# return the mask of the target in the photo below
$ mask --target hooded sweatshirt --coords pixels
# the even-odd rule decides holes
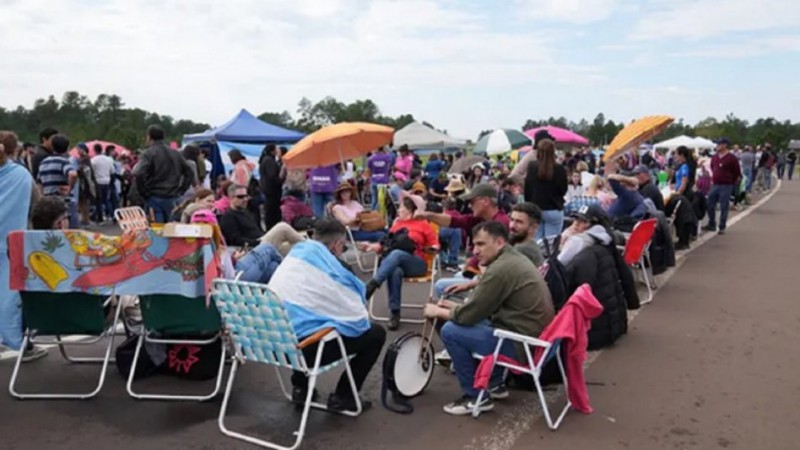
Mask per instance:
[[[598,224],[594,225],[584,232],[572,236],[567,239],[561,251],[558,256],[558,260],[566,266],[572,259],[584,249],[589,247],[599,241],[603,245],[607,245],[611,243],[612,239],[606,228]]]

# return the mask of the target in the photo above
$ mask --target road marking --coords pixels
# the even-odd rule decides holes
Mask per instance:
[[[481,437],[475,438],[463,448],[466,450],[509,450],[515,445],[517,440],[536,422],[543,416],[536,393],[529,392],[522,403],[504,411],[492,429]],[[688,251],[683,252],[676,257],[676,265],[660,276],[661,280],[660,286],[665,285],[683,264],[686,260],[687,255],[713,238],[717,237],[717,233],[705,233],[699,237]],[[774,189],[756,203],[730,219],[728,223],[730,227],[742,220],[772,198],[780,189],[782,183],[779,179]],[[545,392],[545,401],[557,411],[564,404],[555,402],[564,402],[563,387],[559,387],[557,390]],[[584,371],[588,369],[591,363],[598,359],[604,350],[589,352],[584,367]],[[637,310],[628,311],[629,322],[633,321],[646,306],[644,305]],[[659,291],[655,290],[653,302]]]

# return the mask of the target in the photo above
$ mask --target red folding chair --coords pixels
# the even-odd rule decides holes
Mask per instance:
[[[648,293],[648,299],[640,303],[644,304],[651,302],[653,298],[654,292],[653,287],[655,283],[655,278],[651,271],[651,263],[649,253],[649,248],[657,226],[657,219],[648,219],[639,222],[635,225],[627,241],[623,251],[623,258],[626,264],[635,270],[638,268],[642,271],[644,281],[647,287]]]

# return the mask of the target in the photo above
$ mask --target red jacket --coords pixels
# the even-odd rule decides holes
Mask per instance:
[[[582,284],[573,294],[548,326],[544,329],[539,338],[548,342],[553,342],[558,339],[562,339],[561,344],[567,354],[566,373],[568,384],[568,397],[573,407],[578,411],[589,415],[593,410],[589,403],[589,398],[584,378],[583,365],[587,355],[588,331],[591,326],[591,321],[602,313],[603,307],[595,297],[588,284]],[[542,357],[543,349],[537,347],[533,358],[538,361]]]

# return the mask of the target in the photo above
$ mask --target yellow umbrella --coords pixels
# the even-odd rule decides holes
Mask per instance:
[[[647,116],[636,120],[624,127],[616,136],[610,144],[602,159],[606,161],[623,153],[628,150],[638,147],[642,143],[650,139],[664,130],[675,119],[670,116],[661,115],[657,116]]]
[[[390,127],[371,123],[356,122],[350,123],[344,122],[325,127],[307,136],[297,143],[282,159],[288,168],[300,169],[326,166],[363,156],[392,141],[394,129]]]

